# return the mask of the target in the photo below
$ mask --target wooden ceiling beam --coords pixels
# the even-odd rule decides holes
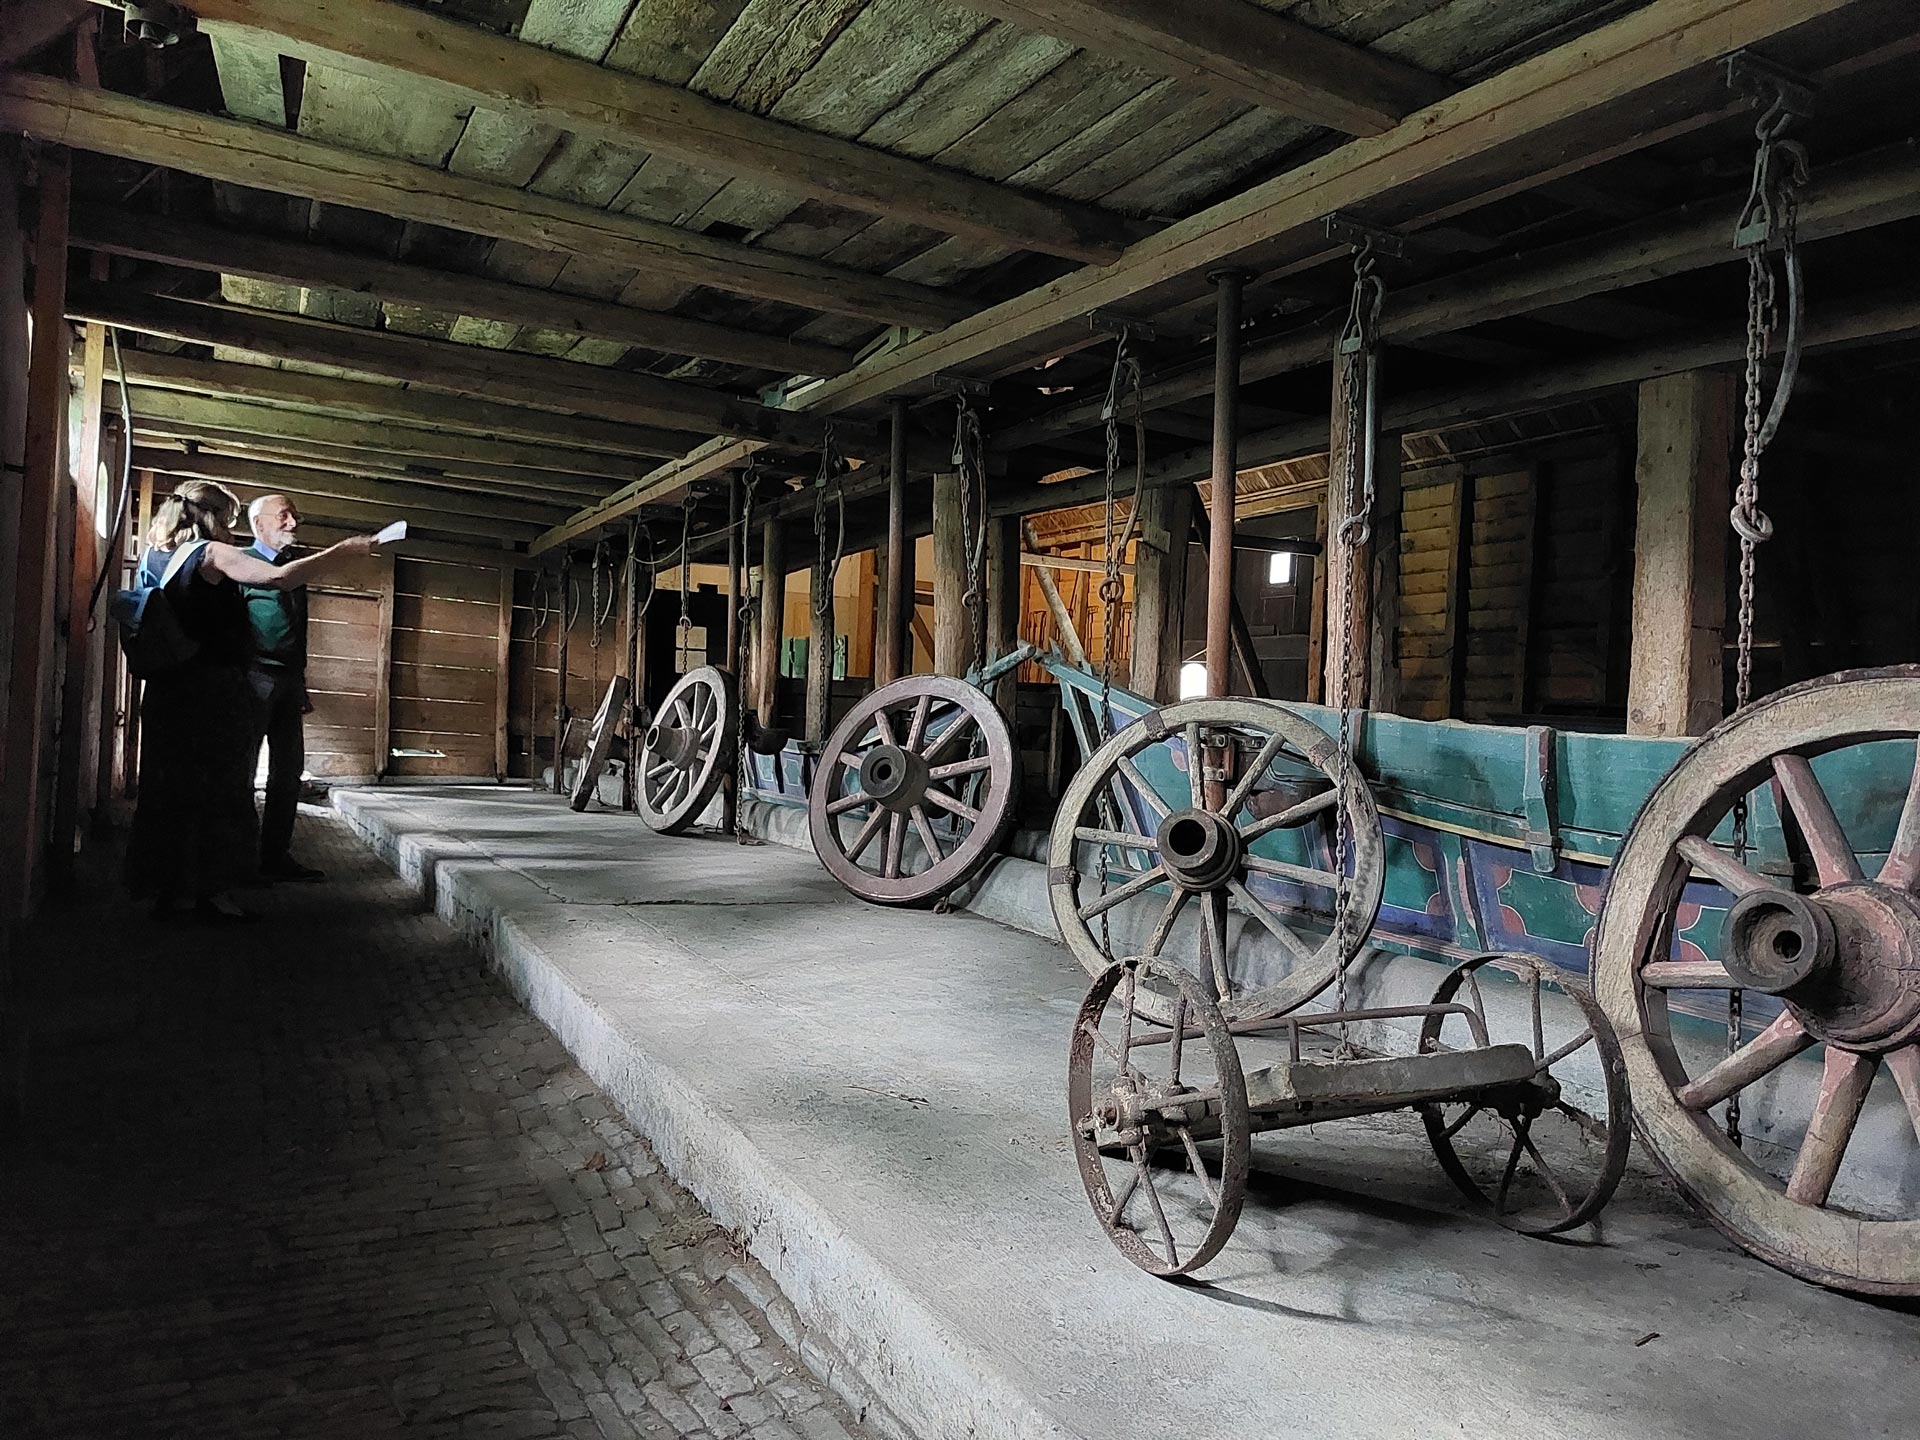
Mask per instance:
[[[765,446],[756,440],[715,439],[678,459],[667,462],[637,481],[538,536],[528,547],[528,554],[535,557],[599,531],[650,504],[659,503],[744,465]]]
[[[426,514],[476,518],[544,528],[563,518],[567,508],[562,502],[541,503],[363,476],[353,471],[233,457],[200,450],[184,451],[137,445],[133,455],[134,469],[146,469],[252,487],[260,491],[384,506],[404,507]]]
[[[0,0],[0,71],[25,60],[71,31],[92,9],[86,0]]]
[[[1850,0],[1656,0],[1642,9],[1441,100],[1410,122],[1379,135],[1357,139],[1136,243],[1114,264],[1077,271],[884,354],[796,394],[794,405],[830,413],[884,398],[943,374],[970,374],[1019,353],[1043,355],[1052,338],[1084,329],[1088,315],[1125,308],[1147,292],[1237,261],[1284,238],[1321,251],[1320,223],[1329,214],[1367,205],[1414,186],[1461,175],[1476,197],[1489,194],[1488,175],[1505,158],[1536,185],[1566,166],[1543,173],[1525,145],[1555,126],[1571,144],[1572,127],[1591,123],[1594,113],[1690,76],[1711,83],[1713,62],[1733,50],[1766,43],[1796,28],[1845,10]],[[1596,141],[1591,149],[1614,152],[1630,141]]]
[[[821,445],[825,427],[821,419],[765,406],[684,382],[564,360],[369,329],[247,307],[187,301],[116,286],[72,287],[68,297],[68,317],[181,341],[232,349],[274,359],[327,365],[364,375],[381,376],[434,390],[511,403],[546,403],[629,423],[702,430],[806,449]],[[867,428],[841,425],[836,430],[850,439]]]
[[[170,427],[163,432],[184,437],[202,435],[310,450],[317,455],[405,470],[410,465],[455,477],[502,481],[555,493],[597,493],[604,487],[630,480],[652,467],[640,461],[589,452],[563,452],[526,444],[420,430],[390,423],[344,419],[229,399],[137,386],[130,387],[130,402],[138,428]],[[110,385],[107,402],[111,410],[118,400]]]
[[[1195,83],[1213,91],[1354,136],[1378,135],[1451,91],[1449,82],[1381,54],[1342,40],[1241,0],[995,0],[961,0],[969,7],[1151,73]]]
[[[1113,260],[1142,227],[1088,205],[1032,194],[953,170],[735,109],[683,87],[625,73],[386,0],[191,0],[204,28],[216,33],[238,27],[248,39],[300,58],[393,80],[411,77],[451,88],[472,102],[599,141],[638,147],[775,188],[990,243],[1100,264]]]
[[[548,463],[563,470],[575,451],[604,451],[615,457],[660,457],[682,454],[699,440],[698,436],[538,408],[470,400],[416,389],[238,362],[126,349],[122,351],[130,383],[158,389],[259,402],[267,405],[463,435],[553,447]],[[411,430],[395,429],[394,444],[412,443]],[[598,460],[588,459],[595,469],[584,473],[600,473]]]
[[[1669,214],[1480,265],[1436,280],[1391,291],[1380,321],[1380,335],[1391,343],[1416,344],[1474,325],[1515,318],[1561,304],[1740,259],[1730,240],[1740,196],[1725,196],[1724,204],[1695,202]],[[1920,153],[1901,145],[1821,168],[1801,197],[1798,224],[1802,241],[1829,237],[1920,216]],[[1243,385],[1328,362],[1335,336],[1330,329],[1316,328],[1248,347],[1242,361]],[[996,447],[1011,449],[1087,430],[1102,422],[1103,398],[1094,395],[1008,428],[995,437]],[[1144,389],[1144,404],[1150,410],[1211,394],[1214,371],[1209,359],[1151,379]]]
[[[94,251],[210,272],[362,294],[386,303],[601,338],[668,353],[775,371],[783,375],[832,375],[852,364],[852,352],[824,344],[761,334],[681,316],[336,250],[322,245],[98,207],[80,207],[74,214],[71,244]]]
[[[267,127],[196,112],[42,76],[16,73],[0,76],[0,130],[223,181],[522,243],[529,247],[647,271],[658,277],[881,323],[932,328],[972,312],[969,302],[939,290],[766,248],[711,237],[695,231],[457,175],[394,157],[370,155]]]

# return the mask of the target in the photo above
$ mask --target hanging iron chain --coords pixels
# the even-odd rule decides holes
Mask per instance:
[[[834,583],[844,553],[845,535],[845,511],[844,476],[849,467],[837,448],[833,421],[825,423],[819,468],[814,485],[813,528],[816,558],[810,596],[812,614],[816,617],[824,616],[833,603]],[[827,543],[827,499],[829,487],[834,487],[838,505],[838,526],[829,561]]]
[[[742,502],[740,549],[740,594],[734,598],[737,605],[735,667],[735,695],[741,711],[736,728],[736,746],[734,792],[734,831],[737,842],[744,845],[757,845],[762,843],[749,832],[744,817],[745,792],[753,776],[748,739],[746,676],[751,663],[751,635],[752,599],[750,546],[753,511],[758,479],[758,459],[750,458],[741,478]],[[768,582],[763,574],[763,586]]]
[[[676,627],[676,673],[684,673],[692,623],[689,608],[690,574],[690,526],[696,498],[690,489],[682,499],[682,530],[679,551],[679,614]]]
[[[618,596],[618,587],[613,582],[614,568],[609,541],[604,537],[596,542],[591,559],[591,611],[593,621],[590,633],[590,648],[596,651],[600,646],[602,633],[610,617]],[[607,579],[604,606],[602,602],[602,580],[603,566]]]
[[[968,612],[974,667],[983,670],[987,664],[987,603],[985,569],[988,522],[983,433],[979,414],[964,391],[956,396],[956,419],[952,459],[958,473],[966,584],[961,601]]]
[[[1734,244],[1746,254],[1748,272],[1742,449],[1738,482],[1730,521],[1739,543],[1735,694],[1737,714],[1752,702],[1758,547],[1774,538],[1774,524],[1760,506],[1761,459],[1778,428],[1797,377],[1801,345],[1802,291],[1797,239],[1798,195],[1810,175],[1805,146],[1780,138],[1797,115],[1785,88],[1776,88],[1755,126],[1756,151],[1749,193],[1735,226]],[[1780,250],[1788,296],[1787,334],[1780,375],[1771,404],[1764,399],[1763,368],[1780,325],[1779,288],[1770,252]],[[1750,806],[1744,792],[1734,803],[1732,818],[1734,857],[1744,865],[1750,849]],[[1737,986],[1728,990],[1726,1051],[1730,1057],[1744,1041],[1744,996]],[[1734,1146],[1742,1143],[1740,1096],[1736,1090],[1726,1101],[1724,1132]]]
[[[1353,704],[1357,687],[1354,628],[1360,554],[1369,543],[1375,502],[1378,330],[1385,299],[1385,283],[1377,276],[1373,242],[1369,239],[1354,247],[1352,292],[1349,313],[1335,349],[1335,383],[1341,388],[1344,437],[1338,481],[1342,513],[1335,534],[1341,561],[1337,708],[1338,748],[1333,860],[1335,879],[1334,950],[1338,960],[1335,1009],[1347,1011],[1348,950],[1352,884],[1348,874],[1349,806],[1356,774]],[[1344,1020],[1339,1033],[1341,1050],[1350,1049]]]

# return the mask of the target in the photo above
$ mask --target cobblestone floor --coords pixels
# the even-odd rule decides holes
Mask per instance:
[[[329,870],[329,882],[250,893],[264,920],[237,928],[156,927],[115,902],[51,917],[20,959],[39,1027],[16,1067],[22,1110],[0,1139],[0,1437],[240,1436],[711,1437],[715,1440],[842,1440],[863,1430],[795,1358],[791,1312],[692,1199],[664,1177],[647,1146],[465,946],[329,816],[301,819],[302,854]]]

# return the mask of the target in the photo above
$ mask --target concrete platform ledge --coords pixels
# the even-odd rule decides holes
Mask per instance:
[[[783,1290],[805,1355],[871,1423],[920,1437],[1421,1437],[1540,1434],[1567,1440],[1910,1436],[1919,1396],[1920,1315],[1836,1297],[1777,1274],[1729,1246],[1641,1168],[1583,1244],[1529,1241],[1467,1214],[1408,1117],[1320,1126],[1256,1141],[1256,1178],[1238,1234],[1199,1286],[1169,1286],[1131,1269],[1100,1235],[1079,1188],[1064,1122],[1065,1041],[1084,978],[1058,945],[974,913],[887,912],[855,902],[803,851],[707,837],[660,839],[621,813],[572,814],[557,798],[517,788],[336,791],[339,812],[447,919],[489,951],[506,980],[651,1140],[664,1163],[757,1258]],[[1008,895],[1010,917],[1032,901]]]

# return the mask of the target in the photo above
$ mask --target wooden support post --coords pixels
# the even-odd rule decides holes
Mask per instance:
[[[772,727],[777,723],[780,657],[784,634],[786,587],[786,533],[779,520],[767,520],[762,529],[761,586],[754,687],[755,706],[761,727]]]
[[[556,794],[564,793],[563,756],[568,718],[568,675],[571,621],[570,607],[572,576],[572,556],[570,551],[563,550],[559,571],[559,595],[557,606],[559,629],[556,641],[556,696],[553,728],[552,791]]]
[[[728,525],[727,550],[727,609],[724,658],[720,667],[734,678],[736,701],[744,710],[747,700],[741,655],[742,627],[748,565],[744,549],[742,522],[746,480],[739,472],[730,472],[727,479]],[[721,796],[723,831],[733,832],[737,829],[740,784],[740,750],[738,744],[723,761]],[[627,773],[627,809],[635,808],[637,800],[633,766],[638,761],[642,736],[630,730]]]
[[[23,454],[0,456],[20,468],[20,502],[14,572],[12,649],[4,753],[0,776],[0,854],[0,922],[26,915],[36,900],[44,838],[42,759],[46,737],[44,718],[52,667],[53,563],[58,500],[64,481],[62,457],[68,420],[68,353],[70,332],[64,317],[71,176],[69,151],[49,145],[40,154],[32,318],[32,346],[28,365]]]
[[[1380,437],[1375,469],[1375,502],[1372,521],[1369,588],[1372,598],[1372,620],[1367,639],[1367,703],[1370,709],[1386,713],[1397,713],[1400,702],[1399,659],[1400,603],[1400,546],[1403,505],[1401,436],[1389,433]]]
[[[1210,277],[1216,287],[1214,401],[1210,495],[1211,504],[1206,639],[1207,695],[1223,696],[1229,693],[1229,654],[1233,597],[1233,537],[1237,488],[1241,302],[1244,277],[1237,271],[1218,271]]]
[[[873,678],[876,689],[897,679],[910,671],[911,644],[908,630],[913,611],[913,548],[905,527],[905,507],[908,422],[907,402],[903,399],[893,400],[890,413],[890,445],[884,573],[881,584],[878,638]]]
[[[967,586],[967,537],[962,524],[961,477],[956,471],[935,474],[933,492],[933,561],[934,565],[933,672],[940,675],[963,676],[971,662],[971,613],[963,602]]]
[[[373,756],[376,778],[385,778],[392,766],[391,744],[392,717],[391,684],[396,581],[395,577],[396,559],[389,551],[379,556],[379,594],[373,703]]]
[[[91,795],[94,767],[86,749],[96,731],[90,705],[98,693],[98,639],[105,639],[106,625],[94,623],[93,591],[100,564],[97,510],[100,496],[106,330],[102,325],[84,326],[81,390],[81,424],[78,447],[72,458],[72,539],[68,581],[66,653],[51,829],[50,878],[56,886],[70,881],[84,798]]]
[[[500,567],[498,583],[494,727],[494,764],[496,779],[504,783],[510,772],[510,750],[511,670],[515,569],[508,564]]]
[[[1131,688],[1162,703],[1177,698],[1180,668],[1184,658],[1182,636],[1195,492],[1187,485],[1148,487],[1141,496],[1134,564],[1134,623],[1129,675]]]
[[[1008,654],[1019,645],[1019,626],[1021,607],[1021,517],[1009,516],[989,520],[987,570],[987,640],[990,656],[982,658],[982,663]],[[1013,720],[1017,701],[1017,670],[1002,677],[994,687],[992,698],[1009,721]]]
[[[1696,370],[1648,381],[1638,391],[1637,510],[1628,727],[1631,734],[1673,736],[1703,734],[1722,715],[1728,516],[1737,396],[1734,375]]]
[[[805,689],[805,738],[812,744],[823,743],[831,728],[831,695],[837,635],[834,594],[835,568],[829,556],[817,556],[810,572],[809,605],[810,622]]]
[[[99,641],[101,657],[96,718],[97,743],[92,803],[96,832],[109,826],[115,777],[122,763],[120,745],[126,708],[122,700],[126,692],[120,649],[111,632],[111,622],[102,616]],[[103,599],[103,611],[114,590],[124,587],[127,577],[128,530],[131,524],[131,496],[121,497],[121,484],[132,485],[132,472],[122,470],[122,456],[129,437],[118,435],[107,470],[111,480],[101,498],[100,531],[107,536],[101,562],[108,572]],[[117,525],[119,506],[128,505],[128,521]]]

